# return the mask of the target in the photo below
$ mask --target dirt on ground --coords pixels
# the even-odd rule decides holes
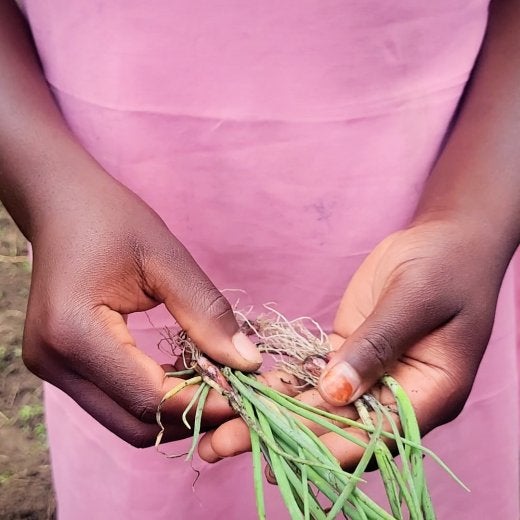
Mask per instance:
[[[30,281],[30,265],[28,261],[26,242],[4,209],[0,205],[0,518],[4,520],[25,519],[55,519],[55,505],[43,413],[41,381],[30,373],[23,364],[21,354],[23,326]]]

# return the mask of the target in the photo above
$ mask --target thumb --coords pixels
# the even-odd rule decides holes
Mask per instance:
[[[332,405],[342,406],[354,401],[373,386],[377,381],[407,349],[433,331],[447,323],[459,312],[458,308],[423,286],[408,288],[397,282],[383,293],[372,312],[334,354],[321,375],[318,388],[323,398]]]
[[[256,371],[262,363],[262,356],[254,343],[240,330],[229,302],[218,290],[184,247],[179,244],[173,261],[155,265],[152,290],[155,298],[164,303],[169,311],[202,352],[218,363],[243,371]]]

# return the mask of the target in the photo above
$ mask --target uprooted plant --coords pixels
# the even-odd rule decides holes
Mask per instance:
[[[186,415],[194,406],[193,442],[186,459],[191,460],[198,442],[204,405],[209,391],[212,387],[228,399],[230,405],[245,422],[250,430],[255,489],[258,517],[266,518],[263,487],[262,456],[270,467],[292,519],[332,520],[340,513],[351,520],[434,519],[435,515],[426,482],[423,464],[424,455],[429,455],[460,484],[465,487],[437,456],[421,444],[419,429],[411,402],[396,380],[386,374],[379,383],[390,391],[396,403],[392,408],[380,403],[373,394],[367,393],[354,403],[359,416],[357,421],[310,406],[299,400],[281,393],[265,385],[256,376],[216,365],[205,357],[183,330],[176,332],[167,331],[168,340],[185,361],[184,369],[167,375],[186,378],[164,396],[157,411],[157,421],[161,429],[155,446],[160,444],[164,431],[161,421],[161,405],[190,385],[199,385],[183,415],[183,422],[190,428]],[[236,315],[243,331],[255,339],[259,350],[275,357],[277,367],[297,377],[303,388],[316,386],[321,371],[331,350],[328,338],[316,322],[307,317],[290,321],[272,307],[266,306],[268,312],[253,320],[237,310]],[[315,423],[363,448],[363,454],[353,472],[344,471],[332,454],[302,419]],[[361,488],[362,476],[371,460],[375,460],[386,492],[389,511],[366,495]],[[401,463],[395,460],[385,441],[393,441]],[[324,509],[317,497],[317,492],[327,498],[329,504]],[[366,440],[352,434],[351,427],[366,433]]]

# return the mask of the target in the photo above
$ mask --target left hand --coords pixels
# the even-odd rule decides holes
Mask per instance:
[[[312,405],[356,419],[358,414],[350,403],[369,390],[385,405],[393,402],[389,392],[375,384],[384,373],[390,373],[406,390],[412,401],[423,436],[432,429],[453,419],[460,413],[468,396],[491,333],[498,293],[507,263],[493,243],[493,236],[485,237],[479,223],[435,219],[418,223],[407,229],[394,233],[381,242],[365,260],[353,277],[342,299],[336,316],[331,342],[338,349],[322,375],[318,388],[304,392],[298,397]],[[240,419],[232,419],[201,440],[199,451],[202,458],[210,462],[248,450],[250,446],[248,429]],[[310,424],[344,467],[351,467],[361,456],[362,450],[337,435]]]

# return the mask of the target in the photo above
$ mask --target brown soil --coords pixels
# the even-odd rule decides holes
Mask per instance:
[[[0,518],[8,520],[21,519],[54,519],[55,507],[42,407],[42,386],[40,380],[28,372],[22,363],[21,350],[23,325],[30,280],[30,266],[26,257],[26,243],[3,208],[0,205]]]

